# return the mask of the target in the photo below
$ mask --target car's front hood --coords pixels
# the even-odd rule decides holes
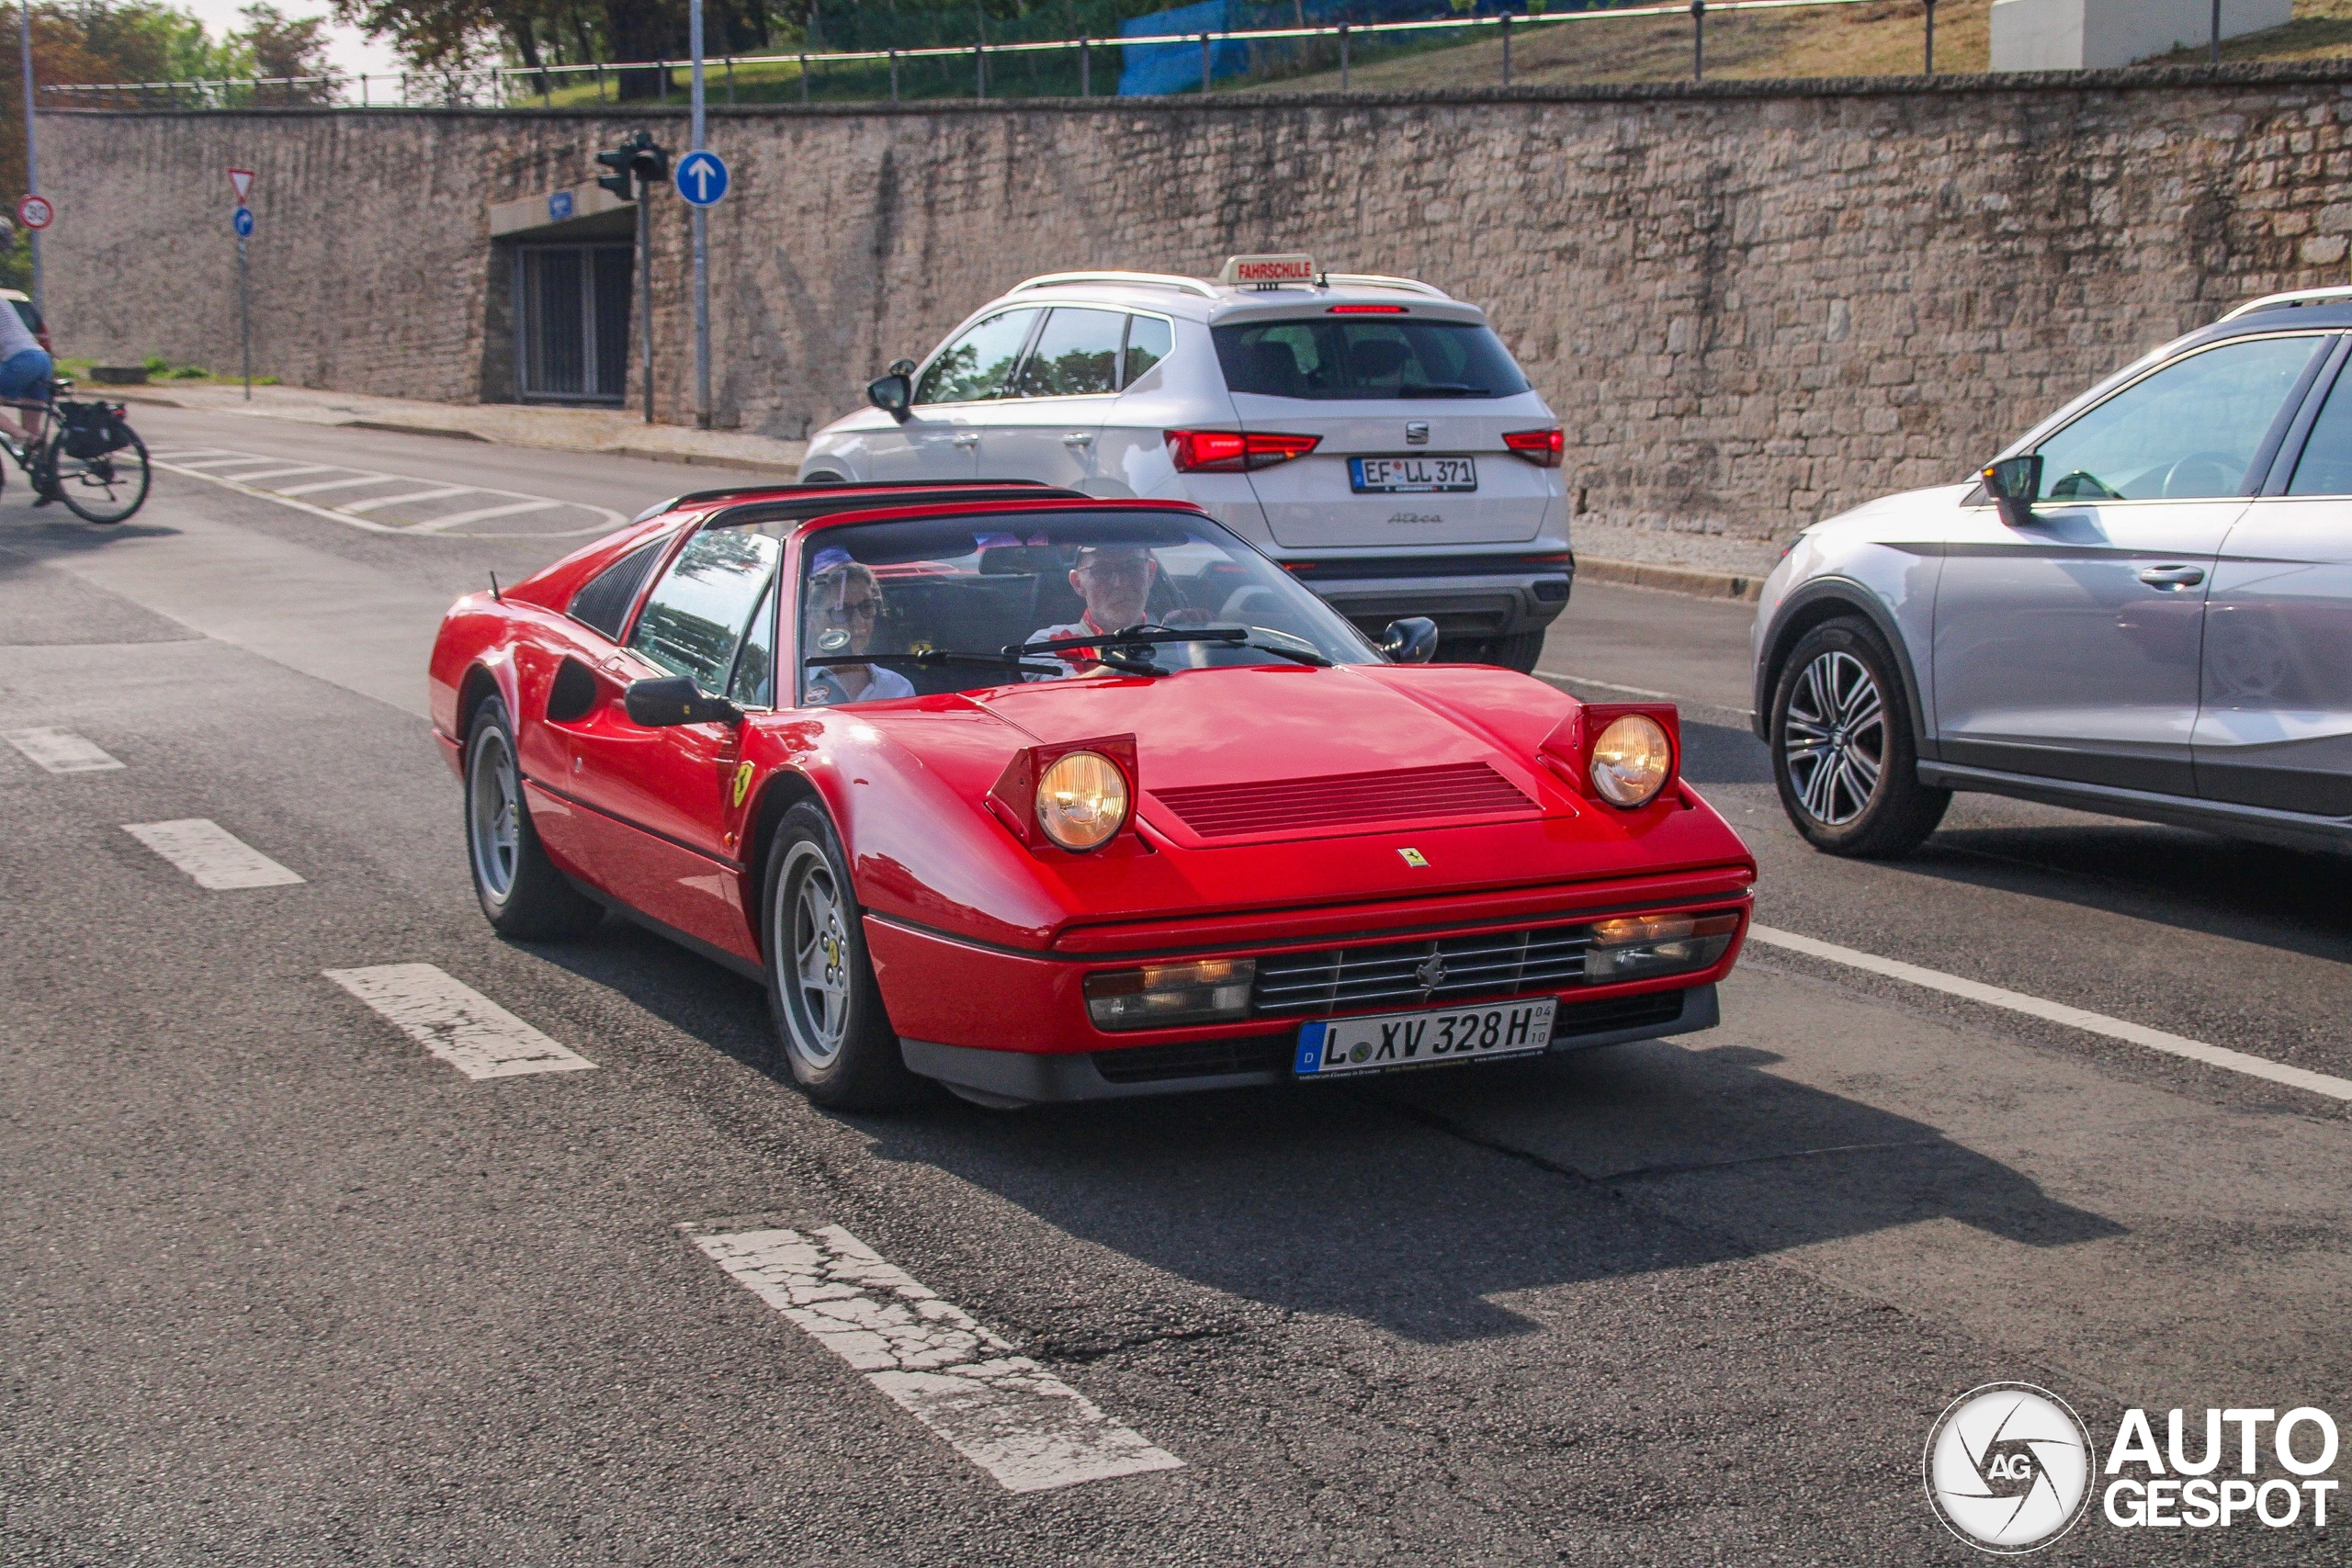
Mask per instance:
[[[1623,812],[1579,795],[1537,760],[1536,746],[1577,705],[1563,693],[1524,677],[1491,668],[1365,666],[1321,671],[1284,666],[1194,671],[1158,680],[1080,679],[982,693],[952,703],[869,709],[864,721],[920,759],[930,785],[966,801],[954,829],[938,816],[886,829],[893,868],[869,907],[1004,942],[1067,944],[1078,931],[1330,908],[1354,909],[1369,930],[1410,903],[1727,867],[1743,885],[1753,868],[1743,844],[1698,796],[1680,788],[1639,811]],[[1133,734],[1136,746],[1139,830],[1089,856],[1023,848],[980,807],[990,783],[1021,748]]]

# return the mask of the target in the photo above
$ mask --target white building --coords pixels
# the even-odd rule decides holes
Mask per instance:
[[[1994,0],[1991,9],[1990,68],[1996,72],[2062,70],[2121,66],[2163,54],[2180,45],[2201,46],[2211,41],[2213,0]],[[2222,0],[2222,35],[2224,39],[2287,25],[2292,18],[2293,0]]]

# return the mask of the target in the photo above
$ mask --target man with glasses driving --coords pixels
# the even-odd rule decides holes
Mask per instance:
[[[1125,630],[1147,622],[1148,597],[1159,570],[1150,548],[1138,545],[1114,544],[1080,547],[1068,581],[1086,604],[1080,622],[1041,628],[1026,640],[1032,644]],[[1057,660],[1061,667],[1053,672],[1031,671],[1029,679],[1046,680],[1105,672],[1093,648],[1064,649],[1042,657]]]

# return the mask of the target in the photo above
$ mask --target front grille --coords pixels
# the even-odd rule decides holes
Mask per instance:
[[[1281,1072],[1289,1065],[1294,1043],[1289,1034],[1202,1041],[1092,1053],[1097,1071],[1109,1082],[1119,1084],[1249,1073]]]
[[[1387,1005],[1416,1006],[1471,996],[1506,996],[1529,991],[1556,991],[1583,982],[1585,951],[1592,944],[1588,927],[1556,926],[1534,929],[1277,954],[1258,959],[1255,1000],[1260,1016],[1311,1017]]]
[[[1625,1029],[1674,1022],[1682,1017],[1687,992],[1672,990],[1559,1007],[1555,1015],[1552,1037],[1556,1042]]]
[[[1363,828],[1432,817],[1487,816],[1533,810],[1533,802],[1487,762],[1388,770],[1315,778],[1185,787],[1153,791],[1156,799],[1203,840],[1280,830],[1293,832],[1343,826]]]

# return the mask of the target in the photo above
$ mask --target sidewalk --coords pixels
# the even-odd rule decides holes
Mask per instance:
[[[633,411],[508,404],[454,404],[282,386],[254,387],[248,403],[241,385],[169,383],[123,387],[89,385],[82,394],[213,412],[484,441],[497,444],[693,464],[789,479],[796,477],[807,444],[738,433],[647,423]]]

